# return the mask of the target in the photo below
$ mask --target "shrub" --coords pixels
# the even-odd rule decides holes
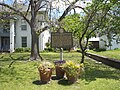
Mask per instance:
[[[120,50],[120,48],[116,48],[113,50]]]
[[[24,52],[30,52],[32,50],[29,48],[24,48]]]
[[[23,52],[23,48],[17,48],[16,47],[15,52]]]
[[[48,47],[50,48],[45,48],[45,51],[54,52],[56,50],[53,48]]]
[[[45,44],[47,48],[50,47],[50,43],[48,42]]]
[[[32,50],[29,48],[17,48],[16,47],[15,52],[30,52]]]
[[[101,52],[102,51],[106,51],[106,49],[104,48],[97,48],[99,49],[95,49],[94,51]]]

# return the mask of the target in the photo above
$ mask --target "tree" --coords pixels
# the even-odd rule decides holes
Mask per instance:
[[[64,18],[61,22],[62,27],[68,32],[72,32],[73,36],[73,39],[77,41],[76,44],[76,45],[80,45],[78,44],[79,38],[80,36],[81,38],[82,32],[83,24],[81,20],[79,19],[83,17],[80,16],[80,14],[76,14],[78,13],[70,15],[69,15]],[[75,45],[75,42],[74,43]]]
[[[120,11],[119,13],[120,9],[119,7],[120,5],[119,3],[116,3],[112,8],[111,10],[106,17],[106,21],[105,19],[103,30],[102,28],[100,34],[101,35],[105,34],[107,38],[108,42],[107,44],[107,42],[103,40],[105,42],[107,47],[110,47],[111,50],[112,42],[114,40],[117,42],[115,43],[120,43],[120,16],[119,18],[120,14]]]
[[[25,2],[21,3],[19,3],[18,5],[17,0],[15,0],[11,5],[7,4],[4,2],[0,2],[0,5],[5,6],[3,7],[7,8],[7,12],[12,13],[14,13],[15,16],[15,14],[20,16],[24,18],[30,26],[31,30],[32,41],[31,42],[31,53],[30,57],[32,61],[33,60],[40,58],[42,59],[43,58],[39,55],[38,40],[39,38],[37,34],[38,29],[37,26],[37,20],[36,20],[39,10],[39,9],[43,8],[44,5],[46,5],[46,4],[42,4],[43,0],[36,0],[38,1],[34,0],[32,0],[28,1],[30,0],[25,0]],[[27,6],[27,10],[26,12],[21,10],[23,9],[22,8],[24,5]],[[31,15],[30,20],[28,17],[29,13]],[[11,11],[8,11],[9,10]]]
[[[88,41],[91,36],[96,35],[97,32],[101,32],[99,31],[104,27],[104,23],[102,22],[105,22],[107,14],[108,14],[113,6],[117,3],[119,2],[117,1],[101,0],[93,0],[93,2],[88,6],[84,9],[85,13],[85,15],[79,18],[78,14],[77,17],[76,16],[76,15],[71,16],[71,18],[70,20],[68,16],[67,19],[68,21],[73,20],[68,24],[73,23],[71,24],[75,27],[74,28],[72,27],[67,28],[67,24],[66,27],[66,28],[74,33],[74,35],[78,37],[79,41],[79,43],[82,55],[81,63],[85,62],[84,61],[85,53],[88,45]],[[78,19],[76,21],[73,17],[75,16]],[[77,29],[76,27],[75,29],[76,25],[78,26]],[[64,24],[66,22],[65,20]]]
[[[37,22],[38,24],[37,19],[38,13],[40,9],[47,8],[45,9],[49,11],[52,8],[49,8],[50,5],[52,1],[56,1],[54,0],[22,0],[24,1],[20,4],[17,3],[18,0],[11,0],[11,3],[13,4],[8,4],[5,2],[0,2],[0,5],[10,10],[9,12],[11,13],[11,12],[24,18],[30,26],[31,30],[31,34],[32,38],[31,43],[31,52],[30,59],[33,60],[40,59],[38,58],[42,59],[42,58],[39,53],[39,47],[38,43],[39,45],[38,41],[39,37],[38,37],[40,33],[41,33],[47,28],[45,27],[42,29],[38,29],[37,26]],[[57,20],[60,21],[67,15],[67,14],[70,10],[74,8],[74,4],[78,1],[80,0],[76,0],[70,3],[69,4],[68,8],[64,11],[63,15]],[[27,9],[28,10],[24,11],[21,10],[24,5],[25,7],[26,5]],[[26,16],[30,15],[31,17],[29,18]],[[48,22],[49,24],[49,21]]]

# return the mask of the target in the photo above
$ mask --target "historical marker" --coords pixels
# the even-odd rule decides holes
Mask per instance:
[[[73,42],[72,33],[68,32],[62,32],[64,31],[60,32],[52,32],[51,35],[51,47],[54,48],[60,48],[69,49],[73,47]]]

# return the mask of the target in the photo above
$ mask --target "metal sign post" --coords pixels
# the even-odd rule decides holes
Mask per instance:
[[[60,60],[63,60],[63,48],[60,48]]]

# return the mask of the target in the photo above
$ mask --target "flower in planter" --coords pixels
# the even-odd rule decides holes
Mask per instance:
[[[40,63],[38,68],[40,69],[38,70],[43,70],[47,71],[49,69],[54,69],[54,65],[50,62],[47,62],[45,61]]]
[[[63,70],[64,69],[66,73],[66,77],[67,77],[69,83],[73,83],[76,82],[78,77],[80,76],[81,72],[81,71],[84,66],[83,64],[76,64],[76,63],[71,61],[67,61],[63,66]]]
[[[39,74],[40,74],[40,78],[43,83],[48,83],[50,81],[52,73],[53,68],[54,70],[54,65],[52,63],[48,62],[41,62],[38,68]]]
[[[66,72],[67,73],[71,76],[75,76],[79,74],[80,72],[80,67],[81,69],[80,64],[77,64],[71,61],[67,61],[64,65],[63,67]]]

